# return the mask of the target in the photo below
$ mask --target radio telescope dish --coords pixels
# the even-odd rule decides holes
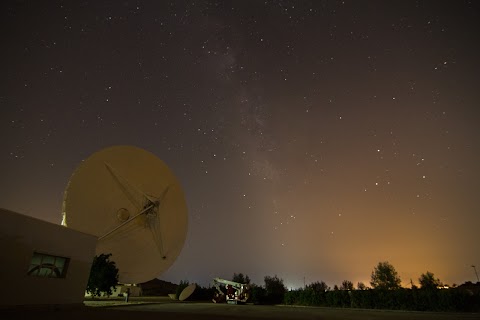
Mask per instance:
[[[186,237],[188,220],[186,204],[181,186],[176,178],[164,162],[151,153],[133,146],[114,146],[96,152],[78,166],[73,174],[65,190],[63,206],[63,224],[73,229],[98,236],[96,254],[111,253],[119,272],[119,282],[132,284],[146,282],[160,275],[172,265],[182,250]]]
[[[197,287],[196,284],[191,284],[189,285],[183,289],[178,298],[178,300],[183,301],[184,301],[187,299],[192,295],[196,288]]]

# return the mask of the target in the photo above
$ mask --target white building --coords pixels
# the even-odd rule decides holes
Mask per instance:
[[[82,304],[89,275],[95,252],[97,237],[71,229],[23,215],[4,209],[0,209],[0,274],[2,285],[0,291],[0,306],[39,305],[69,305]]]

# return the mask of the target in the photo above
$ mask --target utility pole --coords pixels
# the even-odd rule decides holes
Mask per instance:
[[[477,282],[480,282],[478,274],[476,270],[476,269],[475,265],[470,266],[474,269],[477,279]]]

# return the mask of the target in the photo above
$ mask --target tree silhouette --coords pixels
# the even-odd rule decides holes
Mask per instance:
[[[423,289],[435,289],[443,284],[441,282],[438,278],[436,279],[435,280],[434,274],[428,271],[426,273],[421,275],[419,279],[420,287]]]
[[[371,281],[370,283],[374,289],[384,289],[389,290],[396,289],[400,288],[401,280],[398,275],[394,267],[389,262],[385,261],[386,262],[379,262],[372,272],[371,277]]]
[[[354,286],[352,282],[348,280],[344,280],[342,283],[342,285],[340,287],[341,290],[354,290]]]
[[[325,292],[330,290],[330,287],[323,281],[317,282],[319,281],[315,282],[314,282],[308,285],[307,284],[307,288],[311,288],[314,291],[318,293],[325,293]]]
[[[115,262],[108,260],[112,254],[100,254],[99,256],[95,256],[92,265],[89,278],[87,285],[86,291],[94,297],[99,296],[103,293],[108,296],[112,294],[112,289],[115,290],[118,283],[118,268],[116,268]]]
[[[279,278],[275,275],[274,277],[266,276],[264,277],[266,294],[267,302],[270,303],[276,304],[277,303],[282,303],[284,298],[285,292],[287,291],[282,279]]]
[[[250,284],[250,279],[247,274],[244,277],[243,273],[234,273],[233,278],[232,276],[232,281],[235,282],[245,284]]]
[[[365,284],[362,282],[358,282],[357,285],[357,289],[360,290],[365,290],[367,289]]]

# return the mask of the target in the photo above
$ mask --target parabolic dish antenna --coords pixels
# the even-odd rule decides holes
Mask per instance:
[[[192,295],[196,288],[196,284],[191,284],[189,285],[183,289],[178,298],[178,300],[183,301],[184,301],[190,297]]]
[[[111,260],[115,262],[119,272],[119,282],[132,284],[146,282],[160,275],[172,265],[182,250],[186,237],[188,220],[187,215],[187,208],[182,189],[178,181],[165,163],[151,153],[133,146],[114,146],[96,152],[87,159],[75,170],[65,190],[63,206],[63,224],[73,229],[86,233],[96,235],[98,240],[95,254],[112,254]]]

